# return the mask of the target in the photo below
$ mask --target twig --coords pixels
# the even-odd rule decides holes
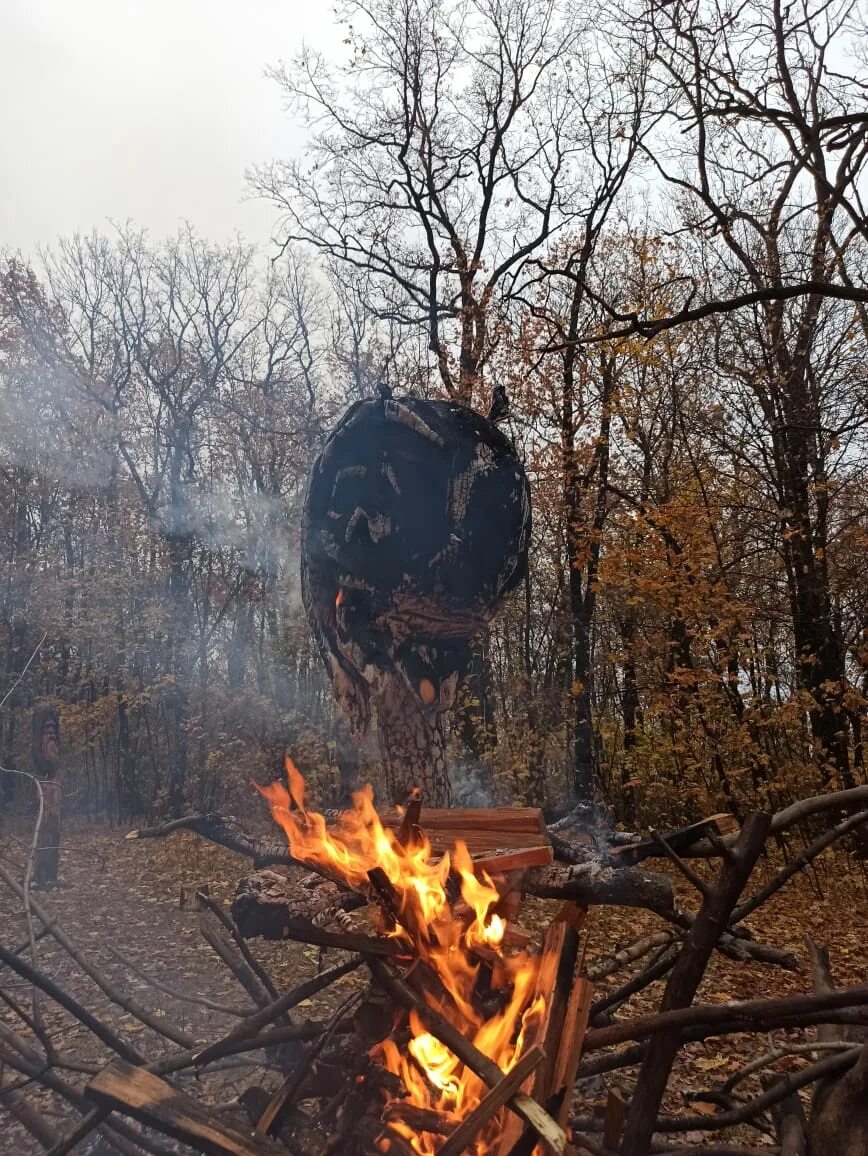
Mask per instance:
[[[193,1037],[153,1014],[136,1000],[120,991],[103,973],[74,943],[65,932],[58,920],[45,911],[36,900],[31,900],[33,911],[46,926],[50,926],[50,933],[79,966],[100,988],[111,1001],[124,1009],[158,1034],[182,1046],[191,1046],[194,1041]],[[22,889],[0,863],[0,878],[20,899],[23,895]]]
[[[708,898],[710,891],[709,885],[682,859],[670,845],[662,834],[652,829],[650,836],[655,843],[659,846],[665,855],[679,871],[704,898]]]
[[[792,1023],[808,1022],[809,1013],[821,1014],[837,1008],[849,1009],[868,1005],[868,985],[817,994],[807,994],[753,1001],[729,1001],[718,1004],[696,1004],[589,1031],[585,1037],[583,1051],[587,1053],[619,1043],[649,1038],[674,1026],[683,1032],[695,1026],[713,1034],[726,1023],[734,1030],[747,1030],[773,1017]]]
[[[663,1016],[678,1014],[674,1009],[688,1012],[711,955],[763,847],[771,821],[768,815],[753,813],[747,817],[742,831],[723,866],[717,884],[707,890],[703,904],[692,925],[670,975],[661,1004]],[[654,1131],[654,1123],[680,1043],[681,1032],[677,1026],[671,1026],[657,1033],[650,1043],[639,1074],[627,1117],[621,1156],[647,1156]]]
[[[755,1073],[775,1063],[779,1060],[790,1056],[811,1055],[815,1053],[825,1051],[839,1053],[847,1050],[854,1045],[843,1041],[835,1042],[825,1042],[815,1041],[810,1043],[800,1044],[792,1043],[773,1049],[748,1063],[725,1081],[717,1090],[724,1095],[731,1093],[738,1085]]]
[[[338,1025],[345,1016],[361,999],[364,993],[355,991],[339,1005],[328,1022],[321,1036],[313,1042],[294,1070],[270,1101],[256,1125],[255,1134],[259,1136],[272,1135],[277,1133],[314,1069],[314,1063],[332,1037]]]
[[[182,992],[167,985],[150,975],[132,961],[110,945],[106,944],[106,948],[110,954],[135,975],[151,986],[174,999],[204,1007],[222,1014],[238,1017],[244,1017],[250,1014],[253,1009],[249,1006],[245,1008],[222,1004],[203,996],[194,995]]]
[[[738,907],[733,913],[732,921],[737,924],[746,918],[780,889],[795,875],[807,866],[830,845],[851,831],[868,821],[868,810],[863,810],[841,822],[818,838],[788,863],[757,893]]]
[[[38,957],[36,947],[36,938],[31,909],[31,885],[34,865],[39,846],[39,841],[44,815],[44,792],[42,784],[37,777],[29,773],[10,768],[0,767],[2,773],[19,775],[32,781],[36,787],[38,799],[38,811],[33,833],[27,856],[21,894],[25,914],[32,965],[38,967]],[[33,1015],[36,1023],[42,1026],[38,995],[38,989],[33,987]]]
[[[196,894],[197,900],[210,910],[227,930],[250,968],[259,979],[271,999],[276,999],[278,994],[273,982],[268,973],[255,958],[250,951],[248,946],[239,932],[234,920],[217,904],[210,897],[204,890],[199,889]]]
[[[862,1051],[862,1045],[856,1045],[845,1051],[808,1066],[801,1071],[783,1077],[769,1090],[736,1108],[709,1116],[703,1115],[658,1118],[653,1127],[658,1132],[689,1131],[693,1129],[718,1130],[750,1120],[800,1089],[816,1081],[845,1071],[855,1063]]]
[[[133,1063],[144,1063],[143,1057],[134,1049],[94,1016],[86,1008],[60,988],[48,977],[33,967],[20,957],[14,955],[0,944],[0,960],[29,982],[37,986],[77,1019],[113,1051],[123,1058]]]
[[[223,1050],[227,1044],[251,1038],[301,1002],[308,999],[360,966],[363,957],[357,956],[348,961],[330,969],[297,986],[258,1011],[248,1016],[221,1039],[197,1052],[195,1059],[197,1066],[209,1063],[213,1056],[226,1054]]]

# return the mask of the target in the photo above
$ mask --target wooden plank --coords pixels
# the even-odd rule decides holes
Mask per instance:
[[[545,1001],[545,1010],[537,1030],[534,1042],[543,1046],[547,1054],[547,1059],[521,1089],[538,1102],[545,1104],[549,1097],[557,1054],[561,1028],[569,997],[569,990],[564,985],[565,981],[559,974],[564,954],[572,956],[571,975],[574,968],[578,945],[578,933],[566,922],[558,919],[549,926],[544,941],[534,994],[534,998],[541,994]],[[523,1135],[524,1130],[522,1122],[512,1117],[507,1122],[498,1148],[499,1154],[509,1153]],[[535,1139],[525,1133],[529,1153],[535,1146]]]
[[[483,854],[473,859],[475,870],[485,870],[490,875],[504,875],[511,871],[552,864],[554,860],[554,853],[550,844]]]
[[[479,1103],[441,1146],[437,1150],[438,1156],[461,1156],[474,1139],[536,1069],[545,1059],[545,1052],[536,1044],[526,1052],[509,1072],[489,1090]]]
[[[518,847],[546,845],[549,841],[542,812],[539,808],[500,807],[496,808],[457,808],[447,809],[427,808],[423,806],[418,821],[420,827],[432,842],[440,842],[445,833],[451,839],[485,839],[488,847]],[[402,815],[396,811],[387,811],[379,815],[384,826],[399,830],[403,820]],[[491,845],[490,838],[495,833],[501,833],[500,840]],[[520,840],[513,837],[520,834]]]
[[[115,1061],[95,1076],[85,1088],[85,1096],[103,1106],[130,1116],[156,1130],[211,1156],[276,1156],[287,1151],[282,1147],[218,1120],[189,1097],[179,1092],[164,1080],[144,1070],[122,1061]]]
[[[574,982],[566,1014],[564,1030],[562,1034],[553,1084],[552,1095],[558,1097],[560,1102],[557,1112],[558,1121],[564,1126],[569,1118],[571,1094],[580,1060],[594,993],[594,986],[588,979],[580,978]]]
[[[620,1092],[616,1089],[608,1089],[603,1136],[603,1143],[606,1148],[617,1151],[620,1146],[626,1115],[626,1102]]]

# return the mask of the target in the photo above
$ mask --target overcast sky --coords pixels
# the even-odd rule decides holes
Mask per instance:
[[[244,169],[257,162],[290,155],[300,147],[301,135],[281,108],[279,89],[262,75],[266,64],[291,56],[305,38],[325,48],[336,36],[328,6],[314,0],[45,0],[0,0],[0,245],[32,253],[36,246],[78,229],[109,228],[109,220],[131,220],[162,237],[188,219],[203,236],[219,241],[237,230],[250,240],[267,245],[276,218],[273,208],[245,198]]]

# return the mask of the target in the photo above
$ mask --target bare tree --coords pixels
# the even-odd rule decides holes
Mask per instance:
[[[528,260],[586,209],[575,174],[586,142],[582,133],[594,111],[585,107],[588,70],[583,54],[586,19],[581,11],[553,0],[404,0],[396,5],[380,0],[354,0],[345,10],[349,59],[341,70],[308,48],[292,64],[271,69],[290,110],[304,118],[311,132],[306,157],[255,171],[253,187],[283,210],[286,243],[304,241],[335,262],[368,274],[367,308],[405,327],[424,327],[446,395],[466,403],[479,402],[479,382],[497,335],[496,317],[514,292]]]

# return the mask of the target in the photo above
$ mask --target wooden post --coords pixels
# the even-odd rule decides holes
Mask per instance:
[[[49,704],[39,704],[33,709],[32,724],[32,754],[35,771],[42,783],[43,811],[36,856],[35,882],[38,887],[43,888],[55,885],[58,880],[61,830],[62,788],[62,772],[60,760],[60,739],[59,716],[57,710]]]

